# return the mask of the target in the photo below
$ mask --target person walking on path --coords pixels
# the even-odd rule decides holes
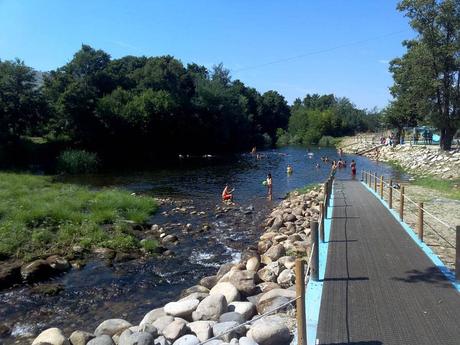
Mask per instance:
[[[356,176],[356,162],[353,160],[352,159],[351,166],[352,178],[354,179]]]

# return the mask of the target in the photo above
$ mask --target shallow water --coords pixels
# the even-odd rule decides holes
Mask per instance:
[[[255,243],[262,230],[260,224],[270,210],[291,190],[313,183],[323,182],[328,176],[330,165],[321,162],[320,157],[326,155],[332,159],[339,159],[334,149],[311,149],[309,156],[305,148],[290,147],[277,150],[261,152],[262,157],[259,161],[252,155],[248,154],[227,158],[206,158],[184,161],[175,168],[152,171],[104,174],[93,176],[75,177],[66,181],[98,187],[115,186],[139,193],[162,197],[169,197],[176,200],[176,205],[165,205],[152,217],[151,222],[164,226],[168,233],[176,233],[180,240],[178,245],[172,248],[176,255],[171,258],[152,258],[144,262],[134,261],[107,266],[101,261],[91,261],[81,270],[74,270],[52,281],[64,285],[64,291],[58,295],[48,297],[31,294],[31,288],[26,286],[0,292],[0,324],[5,324],[13,329],[13,335],[3,340],[4,343],[29,343],[28,338],[49,327],[60,327],[68,337],[73,330],[79,329],[92,332],[102,320],[110,318],[123,318],[134,324],[138,323],[145,313],[178,297],[181,290],[197,283],[201,277],[214,274],[220,264],[239,260],[241,251]],[[356,159],[359,175],[361,169],[376,171],[380,174],[391,175],[396,179],[401,177],[387,165],[376,163],[359,156],[345,155],[344,160]],[[222,206],[220,195],[225,183],[229,183],[235,190],[235,205],[226,212],[219,211],[215,208]],[[268,200],[266,188],[261,184],[269,171],[273,177],[273,201]],[[191,223],[194,230],[205,224],[209,224],[212,230],[202,233],[185,231],[185,223]],[[342,178],[350,177],[350,168],[338,170],[337,177]],[[286,175],[286,164],[292,164],[294,174]],[[185,208],[187,212],[176,212],[171,210],[178,205]],[[191,215],[192,210],[206,213]],[[319,169],[315,167],[316,163],[321,164]]]

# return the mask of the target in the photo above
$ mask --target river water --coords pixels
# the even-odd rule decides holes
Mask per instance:
[[[0,323],[12,328],[12,335],[0,340],[0,344],[29,343],[32,336],[49,327],[60,327],[68,337],[72,331],[77,329],[93,332],[99,323],[108,318],[123,318],[134,324],[139,323],[145,313],[178,297],[181,290],[197,283],[201,277],[214,274],[220,264],[239,260],[240,254],[248,245],[254,245],[263,229],[260,224],[270,211],[288,192],[311,183],[323,182],[328,175],[331,166],[320,161],[320,156],[327,156],[331,159],[339,159],[335,149],[321,148],[306,149],[298,147],[290,147],[281,149],[261,152],[261,160],[250,154],[221,158],[206,157],[184,160],[174,168],[151,171],[117,173],[75,177],[66,182],[90,185],[95,188],[106,187],[118,187],[137,193],[170,198],[175,202],[163,205],[150,221],[179,236],[179,244],[172,249],[176,255],[170,258],[157,257],[142,261],[137,260],[108,266],[98,260],[90,261],[82,270],[74,270],[51,281],[63,285],[65,290],[55,296],[45,296],[33,294],[29,285],[0,292]],[[345,155],[344,160],[356,159],[359,178],[361,169],[370,170],[399,179],[398,173],[389,166],[359,156]],[[221,191],[227,182],[234,189],[235,206],[222,210]],[[266,187],[261,184],[269,172],[273,177],[273,200],[268,200]],[[205,233],[184,231],[186,223],[192,224],[192,229],[200,229],[204,223],[212,227]],[[351,176],[350,168],[338,170],[337,177],[347,178]],[[293,165],[293,174],[286,175],[287,164]]]

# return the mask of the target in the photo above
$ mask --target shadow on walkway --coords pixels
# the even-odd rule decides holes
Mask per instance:
[[[396,277],[390,278],[393,280],[405,282],[410,283],[417,283],[422,282],[441,285],[439,286],[451,289],[451,284],[439,270],[438,268],[433,266],[428,268],[424,271],[416,270],[417,269],[411,270],[406,272],[407,276],[405,277]]]

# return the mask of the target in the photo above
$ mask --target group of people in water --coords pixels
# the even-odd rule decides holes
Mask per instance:
[[[343,152],[340,148],[339,152],[340,156],[339,160],[331,160],[326,156],[321,156],[321,161],[324,163],[331,163],[331,168],[333,173],[335,173],[337,169],[347,168],[347,161],[342,159]],[[226,203],[233,204],[233,195],[235,188],[231,189],[227,183],[222,192],[222,201]],[[271,173],[268,173],[266,179],[262,183],[267,189],[268,199],[272,201],[273,182]],[[353,159],[350,164],[352,177],[354,179],[356,175],[356,163]],[[291,164],[288,164],[285,172],[289,175],[293,174],[293,168]],[[255,147],[251,150],[251,154],[259,156],[257,155]],[[319,163],[316,163],[315,166],[318,170],[321,167]],[[310,153],[309,158],[313,155]],[[261,159],[258,156],[257,159]],[[307,155],[309,153],[307,150]]]

